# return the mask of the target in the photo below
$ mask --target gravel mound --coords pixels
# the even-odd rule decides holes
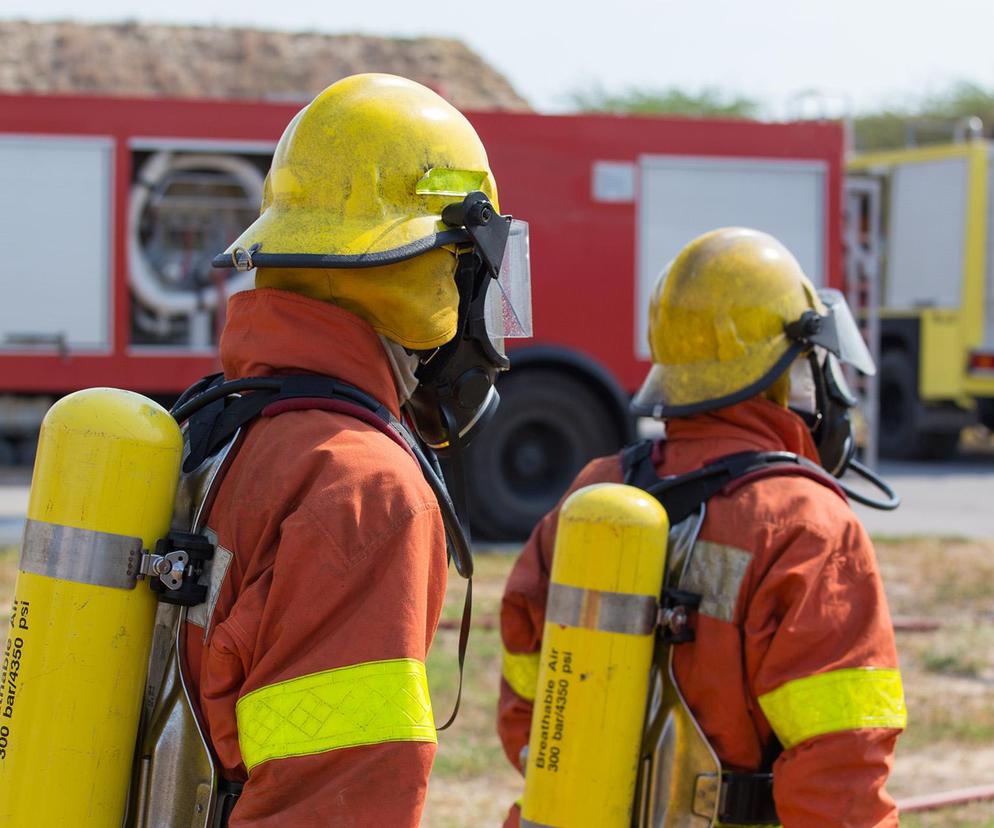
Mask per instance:
[[[337,79],[357,72],[380,71],[409,77],[433,88],[460,109],[528,110],[528,105],[505,78],[458,40],[429,37],[406,39],[347,34],[293,33],[251,29],[149,25],[130,22],[115,24],[88,24],[69,22],[0,21],[0,93],[94,94],[145,97],[248,99],[306,101]]]

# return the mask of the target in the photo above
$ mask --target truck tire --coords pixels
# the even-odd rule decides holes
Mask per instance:
[[[960,431],[934,431],[932,432],[922,432],[919,438],[919,451],[918,456],[923,459],[942,460],[948,459],[956,455],[960,440]]]
[[[15,465],[16,461],[16,454],[14,444],[12,439],[0,435],[0,467],[6,467]]]
[[[33,467],[38,449],[38,435],[28,436],[14,441],[14,457],[16,465],[27,467]]]
[[[911,459],[918,455],[917,415],[920,404],[917,394],[917,372],[910,356],[903,350],[888,350],[882,355],[879,373],[879,451],[881,456],[896,459]]]
[[[884,353],[881,360],[879,375],[880,387],[879,450],[881,456],[893,459],[947,459],[955,454],[959,443],[959,431],[927,429],[921,424],[925,418],[925,409],[918,397],[917,367],[909,354],[902,350],[889,350]]]
[[[981,398],[977,400],[977,409],[978,417],[982,425],[994,433],[994,398]]]
[[[581,468],[594,457],[617,451],[625,443],[609,404],[582,380],[555,370],[538,368],[504,376],[498,385],[501,401],[494,418],[467,452],[467,480],[472,528],[477,536],[507,541],[524,539],[543,515],[553,508]]]

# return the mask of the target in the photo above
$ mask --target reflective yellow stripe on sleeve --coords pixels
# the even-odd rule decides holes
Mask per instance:
[[[786,749],[816,736],[834,732],[867,728],[905,728],[907,716],[900,673],[897,669],[853,668],[836,670],[791,681],[759,697],[759,703],[773,730]]]
[[[244,763],[248,769],[271,759],[315,754],[349,747],[395,741],[437,742],[424,664],[414,659],[397,659],[364,663],[320,672],[266,686],[247,694],[237,702],[236,709],[239,743]]]
[[[527,701],[533,701],[535,697],[539,668],[540,652],[518,654],[510,652],[504,647],[502,663],[502,674],[507,683],[516,694]]]

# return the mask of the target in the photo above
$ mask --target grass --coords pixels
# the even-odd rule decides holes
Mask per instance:
[[[16,547],[0,547],[0,618],[6,617],[10,611],[17,571],[18,551]]]
[[[939,809],[928,812],[901,815],[900,821],[902,828],[994,828],[994,806],[989,803],[973,803],[962,807]]]
[[[994,543],[928,538],[894,540],[877,538],[877,551],[893,615],[938,618],[943,627],[933,632],[898,632],[898,645],[910,716],[909,728],[900,739],[896,764],[887,788],[898,798],[994,782],[994,588]],[[422,825],[426,828],[458,828],[500,825],[509,805],[520,796],[524,783],[504,758],[494,727],[500,670],[499,605],[504,582],[514,559],[512,554],[477,555],[477,572],[474,582],[474,624],[467,655],[461,710],[452,728],[439,734],[439,748]],[[427,664],[437,723],[441,723],[451,711],[458,679],[456,654],[465,583],[452,573],[443,611],[443,627],[437,635]],[[901,817],[903,828],[994,828],[994,803],[982,802]],[[14,584],[17,553],[0,549],[0,612],[8,612]]]
[[[909,727],[899,740],[895,770],[887,787],[897,798],[994,783],[994,559],[994,543],[933,538],[919,538],[913,541],[891,542],[877,540],[877,552],[893,615],[939,619],[941,628],[928,632],[897,632],[897,642],[909,712]],[[959,826],[994,826],[994,802],[982,802],[901,817],[901,825],[912,828],[955,828]]]
[[[521,777],[507,762],[495,731],[495,719],[499,685],[501,650],[497,621],[503,584],[515,557],[506,555],[477,555],[474,582],[473,627],[467,652],[462,700],[458,717],[450,729],[439,733],[439,744],[422,825],[431,828],[463,828],[469,825],[500,825],[509,806],[521,795],[523,784]],[[458,682],[457,650],[458,628],[439,630],[426,665],[437,724],[441,724],[451,711]],[[462,616],[465,582],[450,571],[449,586],[442,615],[443,620],[457,625]]]

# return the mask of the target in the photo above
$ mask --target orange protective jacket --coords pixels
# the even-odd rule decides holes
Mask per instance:
[[[872,725],[837,730],[792,744],[788,726],[778,735],[787,747],[774,764],[774,800],[784,828],[831,828],[899,825],[895,804],[884,789],[904,715],[893,630],[871,541],[844,499],[823,484],[801,476],[771,476],[710,499],[695,554],[712,551],[725,564],[711,569],[711,580],[693,584],[693,590],[706,594],[696,621],[696,641],[675,646],[673,671],[687,702],[726,770],[757,771],[773,731],[764,709],[778,713],[783,693],[794,694],[795,710],[809,712],[797,702],[811,686],[809,677],[830,674],[838,680],[840,706],[867,704],[868,690],[858,682],[869,676],[893,678],[891,699],[851,724]],[[657,444],[654,457],[659,475],[681,474],[738,451],[787,450],[817,461],[817,453],[806,427],[799,417],[765,399],[757,398],[718,411],[667,422],[667,440]],[[559,507],[539,523],[511,572],[502,602],[501,625],[504,648],[511,656],[539,651]],[[532,703],[514,691],[506,678],[502,680],[497,728],[509,759],[518,767],[520,750],[528,743]],[[620,456],[595,459],[579,474],[570,491],[593,483],[623,481]],[[823,697],[807,695],[808,708],[823,702],[826,683],[814,679]],[[517,826],[520,812],[515,805],[505,825]]]
[[[206,525],[218,535],[215,565],[227,565],[205,627],[188,621],[186,632],[186,671],[200,718],[226,778],[246,783],[229,823],[232,828],[263,826],[418,826],[436,746],[429,704],[426,721],[410,721],[409,697],[399,700],[383,690],[384,682],[401,681],[396,694],[423,689],[423,664],[436,628],[446,585],[446,546],[438,505],[415,460],[377,428],[345,414],[324,410],[297,410],[255,420],[221,485]],[[399,417],[398,395],[383,344],[368,323],[335,306],[283,291],[260,289],[233,296],[219,350],[227,378],[308,372],[335,377],[367,391]],[[242,756],[249,736],[251,743],[255,764]],[[372,675],[385,664],[390,676]]]

